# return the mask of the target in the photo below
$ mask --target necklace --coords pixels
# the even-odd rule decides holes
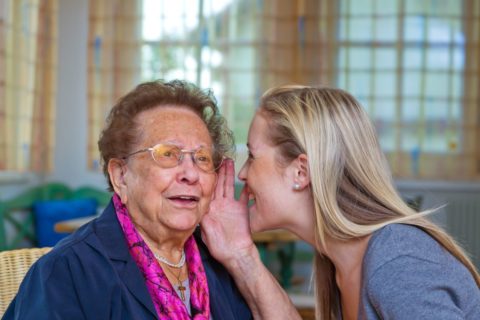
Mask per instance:
[[[177,263],[176,264],[169,261],[166,258],[154,253],[154,257],[159,261],[167,265],[168,266],[179,269],[183,267],[185,263],[186,259],[185,258],[185,252],[183,249],[180,261]]]
[[[176,286],[178,290],[179,292],[180,290],[180,298],[183,300],[181,301],[185,301],[185,294],[186,288],[183,284],[180,278],[183,270],[181,268],[178,275],[175,275],[171,269],[167,267],[165,270],[168,270],[170,274],[174,276],[177,281],[178,281]]]

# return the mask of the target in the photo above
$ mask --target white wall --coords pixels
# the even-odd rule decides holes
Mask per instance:
[[[88,15],[88,0],[60,0],[59,4],[58,39],[58,90],[57,95],[56,144],[54,162],[54,172],[45,179],[49,181],[61,181],[74,188],[83,185],[97,186],[105,189],[107,185],[101,173],[89,171],[87,167],[87,63]]]

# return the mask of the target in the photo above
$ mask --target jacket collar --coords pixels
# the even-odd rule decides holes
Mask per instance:
[[[136,299],[156,317],[157,315],[154,305],[144,281],[143,276],[129,252],[123,232],[116,216],[113,201],[110,201],[109,205],[105,209],[100,217],[93,222],[93,226],[94,232],[104,247],[107,254],[112,261],[112,264],[125,284],[128,289]]]

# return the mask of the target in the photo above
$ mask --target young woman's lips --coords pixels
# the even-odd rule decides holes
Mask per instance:
[[[250,208],[254,206],[255,204],[255,196],[253,194],[249,193],[249,197],[248,206]]]

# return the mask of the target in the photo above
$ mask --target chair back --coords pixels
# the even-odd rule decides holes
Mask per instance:
[[[3,316],[6,309],[18,291],[20,284],[31,265],[43,255],[50,251],[52,248],[47,247],[45,248],[32,248],[12,250],[0,252],[0,317]]]

